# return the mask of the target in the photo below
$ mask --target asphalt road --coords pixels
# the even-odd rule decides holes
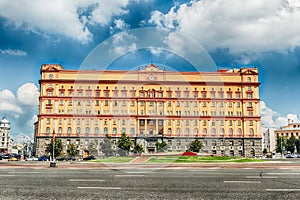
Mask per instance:
[[[152,199],[255,199],[300,199],[300,169],[221,169],[217,168],[195,169],[161,169],[157,170],[149,169],[125,169],[121,170],[99,169],[71,169],[49,168],[42,169],[24,168],[2,168],[0,171],[0,200],[13,199],[13,200],[22,199]]]

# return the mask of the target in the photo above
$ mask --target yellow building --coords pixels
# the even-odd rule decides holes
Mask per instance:
[[[38,122],[36,126],[35,137],[37,155],[45,154],[45,149],[50,142],[53,133],[62,140],[65,153],[68,144],[74,143],[78,146],[81,157],[88,150],[88,146],[92,143],[101,155],[100,144],[107,135],[111,136],[115,144],[123,131],[137,144],[142,144],[146,153],[156,153],[155,143],[162,140],[168,143],[169,147],[168,151],[177,152],[182,152],[188,149],[189,143],[197,138],[203,142],[202,152],[211,154],[255,156],[261,156],[260,107],[258,73],[258,68],[247,68],[228,70],[220,70],[216,72],[179,72],[162,70],[151,64],[135,71],[91,70],[65,70],[61,65],[51,64],[43,64],[41,70],[39,108]]]

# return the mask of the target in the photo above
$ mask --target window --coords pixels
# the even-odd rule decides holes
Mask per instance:
[[[53,79],[53,74],[50,74],[49,77],[49,79]]]
[[[176,134],[179,135],[180,135],[180,128],[177,128],[176,130]]]
[[[233,129],[231,128],[229,128],[229,135],[232,136],[233,134]]]
[[[162,120],[158,120],[158,125],[161,126],[163,125],[163,121]]]
[[[107,128],[105,126],[104,130],[104,134],[107,134]]]
[[[77,129],[77,134],[80,134],[81,131],[79,127]]]
[[[249,76],[247,79],[247,82],[251,82],[251,78]]]
[[[242,135],[242,131],[240,127],[238,130],[238,135],[241,136]]]
[[[185,130],[185,134],[188,135],[189,135],[189,128],[186,128]]]
[[[250,120],[249,122],[249,126],[253,126],[253,120]]]
[[[248,93],[247,96],[248,99],[252,99],[253,97],[252,93]]]
[[[153,129],[151,127],[149,130],[150,135],[153,135]]]
[[[150,120],[149,123],[150,126],[153,126],[154,123],[153,120]]]
[[[97,135],[99,132],[99,128],[97,126],[95,129],[95,134]]]
[[[220,130],[220,135],[224,135],[224,129],[222,127]]]
[[[58,132],[60,135],[62,132],[62,127],[59,127]]]
[[[249,132],[250,136],[253,136],[254,135],[254,131],[253,128],[250,128]]]
[[[87,136],[90,132],[90,130],[87,126],[86,131]]]
[[[198,133],[198,128],[194,128],[194,135],[197,135]]]
[[[212,130],[212,135],[215,136],[216,134],[216,129],[214,127]]]
[[[70,134],[71,134],[71,127],[68,127],[67,133]]]
[[[171,135],[172,133],[172,129],[170,128],[168,128],[168,134]]]
[[[50,132],[50,127],[47,127],[46,129],[46,133],[49,134]]]
[[[105,100],[104,106],[108,106],[108,100]]]

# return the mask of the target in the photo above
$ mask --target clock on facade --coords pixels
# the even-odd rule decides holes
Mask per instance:
[[[154,78],[154,75],[151,74],[149,77],[150,80],[154,80],[155,76]]]

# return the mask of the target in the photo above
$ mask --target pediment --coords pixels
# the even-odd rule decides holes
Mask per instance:
[[[43,64],[42,67],[41,71],[42,69],[42,71],[55,72],[62,70],[63,70],[63,67],[61,65],[57,64]]]

